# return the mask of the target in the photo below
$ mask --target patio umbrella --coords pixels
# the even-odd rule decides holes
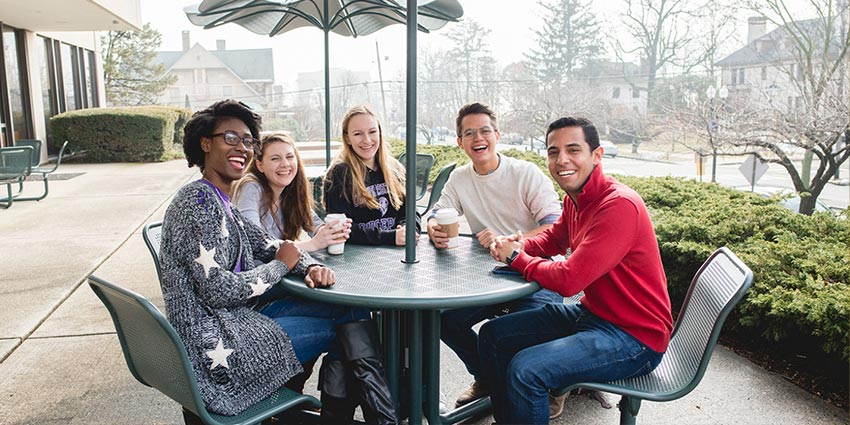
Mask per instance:
[[[329,32],[354,37],[371,34],[384,27],[395,24],[405,24],[407,19],[406,8],[393,0],[205,0],[199,4],[186,7],[184,11],[192,23],[207,29],[230,23],[236,23],[257,34],[273,36],[301,27],[312,26],[324,30],[325,51],[324,49],[326,161],[329,165],[330,158]],[[464,12],[457,0],[419,0],[417,29],[426,33],[440,28],[450,21],[456,21]],[[409,51],[408,66],[411,59]],[[413,58],[415,64],[415,52]]]
[[[416,70],[416,30],[427,32],[441,28],[451,21],[456,21],[463,15],[463,9],[457,0],[407,0],[406,7],[393,0],[205,0],[199,4],[183,9],[189,20],[196,25],[211,28],[230,23],[236,23],[257,34],[274,36],[293,29],[308,26],[314,26],[324,31],[324,48],[326,164],[330,164],[330,123],[329,32],[354,37],[371,34],[384,27],[394,24],[407,24],[407,129],[406,133],[407,169],[406,199],[415,200]],[[415,262],[414,226],[407,226],[405,262]],[[414,223],[415,202],[407,202],[407,223]],[[408,14],[407,10],[414,8],[418,13]]]

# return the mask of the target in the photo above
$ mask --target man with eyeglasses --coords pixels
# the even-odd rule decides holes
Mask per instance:
[[[427,229],[431,242],[439,249],[448,248],[448,236],[434,218],[436,211],[442,208],[453,208],[463,215],[482,246],[488,248],[498,235],[520,233],[532,235],[551,227],[561,214],[561,205],[552,183],[535,164],[496,153],[496,147],[500,139],[496,115],[487,105],[478,102],[465,105],[458,112],[456,120],[457,144],[472,161],[456,169],[449,178],[428,220]],[[470,373],[477,379],[455,402],[458,407],[490,394],[480,383],[480,362],[477,347],[477,334],[473,328],[479,322],[512,312],[534,309],[550,303],[563,303],[563,297],[552,291],[540,290],[534,294],[511,302],[495,305],[457,309],[444,312],[441,317],[441,338],[461,359]]]

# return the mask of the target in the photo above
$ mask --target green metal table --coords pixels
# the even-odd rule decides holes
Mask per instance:
[[[384,342],[387,359],[387,374],[394,400],[410,407],[409,423],[421,423],[423,411],[415,406],[423,406],[429,424],[454,423],[472,416],[489,408],[489,399],[484,399],[443,415],[439,413],[440,330],[440,310],[447,309],[501,303],[528,295],[540,289],[537,283],[526,281],[519,276],[493,274],[491,270],[497,264],[474,238],[461,237],[459,247],[449,250],[437,250],[427,243],[420,244],[417,251],[419,263],[411,264],[404,263],[404,247],[362,246],[346,244],[344,255],[334,256],[322,252],[314,253],[314,257],[335,270],[337,283],[329,289],[309,289],[301,279],[283,278],[281,283],[295,294],[320,301],[381,310],[384,323]],[[400,340],[407,339],[409,381],[408,394],[400,394],[401,354]],[[423,384],[425,389],[424,404],[422,391]],[[423,383],[423,364],[426,376]]]

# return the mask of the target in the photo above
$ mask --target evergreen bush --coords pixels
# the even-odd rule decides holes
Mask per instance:
[[[182,127],[185,123],[185,118],[189,116],[188,110],[162,106],[143,106],[141,107],[98,108],[70,111],[51,117],[50,125],[56,142],[70,140],[76,148],[86,152],[85,157],[88,162],[132,162],[161,161],[172,148],[175,141],[182,140]]]

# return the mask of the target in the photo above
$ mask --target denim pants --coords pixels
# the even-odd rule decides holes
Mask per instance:
[[[485,319],[491,319],[505,314],[528,310],[532,310],[551,303],[558,304],[563,304],[563,297],[557,293],[546,289],[541,289],[533,294],[510,302],[493,305],[463,308],[445,311],[441,313],[441,340],[456,353],[469,372],[479,383],[480,360],[478,349],[478,335],[472,327]]]
[[[583,381],[609,381],[642,375],[650,372],[660,363],[663,353],[655,352],[616,326],[592,314],[580,304],[562,305],[550,304],[535,310],[521,312],[493,320],[482,326],[479,339],[482,369],[493,372],[486,374],[485,383],[490,388],[495,420],[500,423],[549,423],[548,394],[550,389],[559,388]]]
[[[316,359],[323,353],[327,352],[330,358],[339,358],[339,345],[336,339],[335,329],[336,325],[370,318],[370,312],[364,309],[360,309],[339,305],[314,301],[288,294],[282,294],[274,289],[267,292],[268,296],[261,297],[259,312],[275,320],[286,332],[289,336],[298,360],[303,364]]]

